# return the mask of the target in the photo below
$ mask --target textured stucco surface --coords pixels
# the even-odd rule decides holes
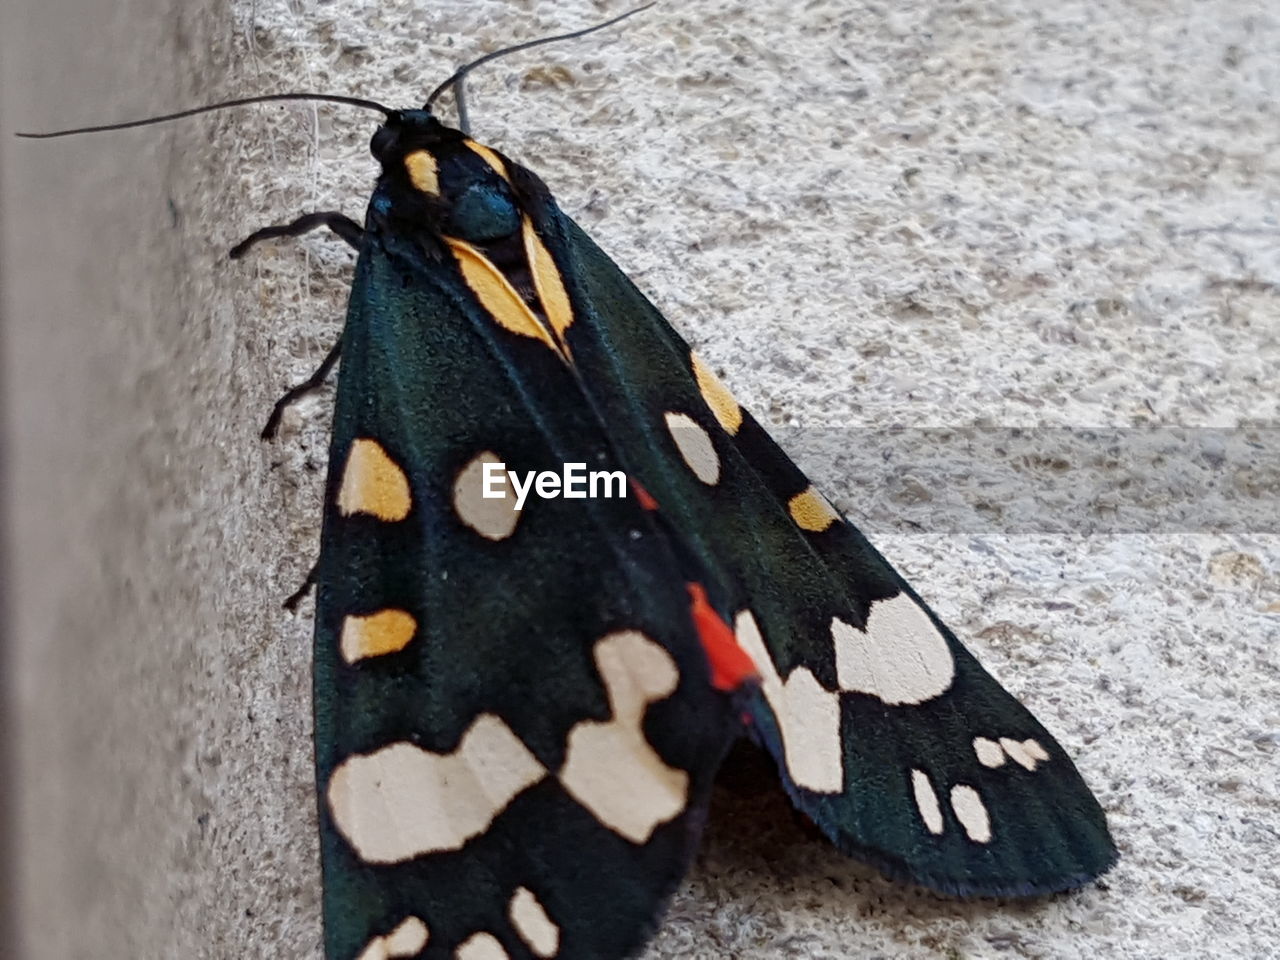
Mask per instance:
[[[563,204],[678,325],[760,419],[791,436],[799,461],[1068,748],[1107,809],[1124,859],[1102,886],[1032,904],[958,903],[885,882],[796,826],[777,797],[722,797],[702,855],[648,955],[653,958],[1275,957],[1280,936],[1280,534],[1239,523],[1218,534],[1150,518],[1137,532],[1030,524],[1003,534],[998,508],[985,525],[914,531],[895,518],[946,493],[935,474],[850,464],[857,431],[888,426],[1267,427],[1240,468],[1246,498],[1274,503],[1280,345],[1280,11],[1273,3],[1212,0],[734,3],[663,4],[617,32],[492,65],[470,86],[475,133],[541,173]],[[269,246],[239,265],[221,253],[248,231],[306,209],[338,207],[358,218],[375,167],[365,148],[374,120],[357,112],[258,107],[164,128],[35,146],[5,142],[10,498],[19,761],[21,903],[30,958],[318,957],[319,907],[309,748],[309,605],[295,618],[277,608],[308,569],[316,543],[327,417],[323,398],[297,408],[274,447],[254,436],[275,395],[318,363],[340,324],[351,255],[324,237]],[[509,42],[588,24],[623,8],[591,4],[246,2],[193,9],[165,0],[130,0],[93,13],[24,1],[5,13],[6,128],[129,116],[244,93],[316,88],[412,105],[459,61]],[[1068,468],[1105,488],[1124,456]]]

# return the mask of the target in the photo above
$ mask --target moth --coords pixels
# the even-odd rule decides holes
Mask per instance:
[[[341,340],[313,378],[284,396],[266,429],[273,433],[284,405],[318,385],[340,358],[316,590],[314,669],[315,746],[327,959],[405,958],[619,960],[644,946],[695,852],[718,766],[733,743],[746,737],[771,753],[790,800],[840,849],[897,879],[959,896],[1024,896],[1076,888],[1110,868],[1117,856],[1102,811],[1060,744],[985,670],[872,545],[810,483],[634,284],[558,206],[538,175],[433,114],[433,101],[462,77],[460,70],[419,109],[388,110],[370,145],[381,168],[363,224],[326,211],[257,232],[232,252],[238,257],[260,240],[330,227],[359,254]],[[628,478],[623,497],[529,498],[518,511],[509,483],[486,491],[497,463],[522,475],[578,464]]]

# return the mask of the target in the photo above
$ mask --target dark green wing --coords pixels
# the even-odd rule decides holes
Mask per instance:
[[[566,960],[609,960],[634,952],[653,929],[696,844],[715,768],[741,727],[740,709],[714,687],[691,607],[686,563],[635,498],[530,499],[522,510],[483,496],[484,462],[501,460],[513,471],[560,470],[567,461],[611,471],[618,464],[575,375],[553,343],[502,325],[518,322],[519,306],[506,295],[486,254],[467,262],[498,284],[482,298],[459,266],[465,251],[397,217],[396,181],[385,178],[372,203],[344,332],[318,580],[314,682],[315,735],[323,866],[326,955],[332,960],[408,957],[494,960],[557,956]],[[503,219],[497,192],[477,216]]]
[[[1106,870],[1117,857],[1101,809],[1062,748],[1032,716],[992,678],[853,525],[838,515],[618,268],[549,200],[532,205],[535,225],[552,250],[579,314],[566,339],[625,466],[645,485],[716,582],[735,616],[739,641],[756,659],[764,681],[752,711],[756,736],[774,753],[792,799],[842,848],[894,877],[955,894],[1024,895],[1076,887]]]

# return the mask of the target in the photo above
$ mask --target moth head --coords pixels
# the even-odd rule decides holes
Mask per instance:
[[[458,130],[443,124],[426,110],[406,110],[389,119],[374,134],[369,148],[383,168],[383,182],[396,198],[395,208],[416,219],[428,219],[435,232],[483,245],[512,235],[520,230],[519,206],[509,178],[510,163],[495,151],[475,142]]]
[[[373,134],[370,143],[370,152],[385,169],[390,165],[399,163],[406,152],[416,148],[434,149],[442,140],[462,138],[462,133],[446,126],[426,110],[398,110],[391,113]]]

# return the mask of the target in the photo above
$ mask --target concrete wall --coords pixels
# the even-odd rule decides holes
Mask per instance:
[[[913,532],[897,519],[948,490],[930,471],[851,460],[847,431],[900,425],[1276,426],[1280,340],[1279,15],[1272,3],[1223,0],[735,3],[713,0],[657,7],[615,33],[493,64],[471,87],[475,133],[540,172],[567,208],[676,322],[761,420],[793,436],[800,462],[1066,745],[1108,809],[1125,859],[1103,887],[1033,905],[957,904],[887,883],[796,828],[777,798],[721,799],[703,856],[652,949],[652,957],[1265,957],[1276,943],[1280,545],[1274,526],[1208,533],[1186,523],[1080,533],[1051,525],[1007,536],[999,514],[971,529]],[[312,563],[328,412],[322,399],[295,410],[274,447],[254,438],[274,396],[318,363],[341,322],[350,254],[326,238],[269,246],[244,264],[228,264],[222,251],[250,230],[302,210],[337,206],[358,217],[374,170],[365,148],[373,118],[324,107],[255,108],[164,127],[42,144],[13,142],[8,131],[124,118],[247,93],[316,88],[413,105],[459,61],[509,42],[588,24],[622,8],[585,3],[211,3],[129,0],[100,6],[15,0],[3,12],[4,308],[11,701],[17,715],[18,900],[29,958],[318,957],[319,926],[309,734],[309,605],[295,618],[277,607]],[[1228,468],[1254,501],[1276,500],[1273,446]],[[1080,483],[1116,489],[1122,458],[1069,466]]]

